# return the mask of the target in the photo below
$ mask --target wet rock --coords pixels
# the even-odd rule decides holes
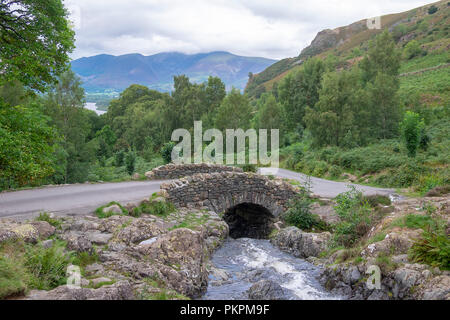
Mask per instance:
[[[289,227],[280,231],[271,241],[271,242],[282,250],[292,254],[298,258],[318,257],[320,253],[326,249],[326,246],[331,237],[330,232],[320,233],[307,233],[295,227]]]
[[[261,280],[252,286],[248,291],[248,295],[249,299],[254,300],[285,300],[285,294],[282,287],[278,284],[273,281],[269,280]]]

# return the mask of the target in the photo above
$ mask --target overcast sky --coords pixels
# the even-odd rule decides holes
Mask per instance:
[[[161,52],[176,51],[187,53],[194,53],[216,51],[228,51],[239,55],[264,57],[278,59],[297,56],[304,47],[310,44],[317,33],[326,28],[335,28],[363,19],[385,14],[404,11],[433,2],[416,0],[256,0],[64,0],[71,13],[76,29],[76,49],[71,57],[76,58],[104,53],[116,55],[131,53],[138,53],[149,55]]]

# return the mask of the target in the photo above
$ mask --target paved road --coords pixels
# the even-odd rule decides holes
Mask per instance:
[[[311,188],[313,193],[325,198],[333,198],[340,194],[349,190],[348,186],[350,185],[354,186],[359,190],[361,190],[364,194],[369,195],[379,194],[384,195],[391,195],[395,194],[395,190],[391,189],[384,189],[354,184],[343,182],[332,181],[324,179],[319,178],[311,177]],[[302,174],[283,169],[276,169],[273,174],[279,177],[284,178],[300,181],[303,185],[307,180],[307,175]],[[271,169],[260,168],[261,173],[268,174]]]
[[[145,181],[141,182],[106,183],[102,184],[82,184],[48,187],[20,191],[0,193],[0,218],[5,217],[9,217],[17,219],[34,217],[41,212],[52,212],[59,215],[69,215],[84,214],[92,212],[97,208],[112,201],[117,201],[124,204],[137,202],[149,197],[152,193],[160,191],[160,186],[163,181]]]
[[[82,184],[63,186],[48,187],[12,192],[0,193],[0,218],[8,217],[18,219],[27,219],[35,216],[42,212],[51,212],[60,215],[73,215],[90,213],[100,206],[108,203],[112,201],[117,201],[124,204],[137,202],[148,197],[153,193],[159,191],[160,186],[164,181],[144,181],[142,182],[106,183],[102,184]],[[316,178],[312,178],[312,192],[323,197],[332,198],[343,192],[347,191],[347,183],[337,182]],[[303,183],[306,177],[305,175],[282,169],[278,169],[277,176],[290,179],[297,180]],[[367,194],[393,194],[395,190],[373,188],[364,186],[356,186]]]

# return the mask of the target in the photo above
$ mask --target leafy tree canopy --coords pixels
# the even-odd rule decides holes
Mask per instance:
[[[71,29],[67,19],[68,14],[61,0],[0,0],[0,84],[6,83],[12,80],[18,80],[26,86],[39,91],[44,91],[49,83],[55,82],[56,75],[61,74],[65,69],[70,60],[68,55],[74,48],[74,33]]]

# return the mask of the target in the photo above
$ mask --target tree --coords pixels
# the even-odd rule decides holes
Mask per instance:
[[[403,120],[400,126],[401,126],[402,133],[405,144],[408,151],[408,157],[415,157],[419,146],[421,141],[421,135],[425,126],[424,122],[420,118],[419,114],[409,111],[407,111]]]
[[[125,159],[125,163],[126,169],[129,175],[131,175],[134,173],[135,169],[136,158],[136,154],[134,151],[130,151],[126,154]]]
[[[39,111],[40,107],[36,101],[26,105],[13,106],[6,105],[0,101],[0,166],[1,170],[0,183],[0,190],[43,183],[47,177],[54,173],[55,154],[54,156],[55,144],[58,140],[58,134],[54,128],[48,124],[48,119]]]
[[[382,73],[391,76],[395,78],[398,77],[399,73],[401,58],[401,53],[396,47],[396,45],[391,35],[388,30],[386,30],[377,36],[374,41],[370,41],[368,53],[360,63],[360,67],[363,72],[362,76],[365,82],[369,82],[374,81],[378,73]]]
[[[356,72],[347,71],[329,73],[324,76],[320,93],[320,99],[314,108],[307,107],[306,111],[305,120],[308,129],[312,136],[314,145],[319,147],[328,145],[341,146],[346,146],[350,143],[360,144],[363,138],[367,121],[364,102],[364,96],[362,95],[358,75]]]
[[[398,134],[398,124],[400,120],[400,105],[397,94],[399,89],[399,73],[401,57],[401,52],[397,49],[393,39],[389,32],[386,30],[377,36],[374,41],[370,41],[368,53],[360,64],[361,78],[368,94],[368,110],[371,110],[371,116],[369,124],[371,133],[374,138],[390,138]]]
[[[282,125],[282,108],[273,95],[269,93],[264,93],[258,101],[257,106],[257,113],[255,117],[255,127],[258,129],[268,129],[266,130],[275,129],[281,129]]]
[[[67,19],[68,15],[61,0],[48,0],[44,1],[32,0],[1,0],[0,5],[0,84],[14,80],[18,80],[26,86],[39,91],[44,91],[48,84],[56,82],[56,76],[63,72],[70,60],[68,55],[74,48],[74,33],[71,29]]]
[[[85,182],[87,177],[89,165],[95,158],[95,150],[93,145],[88,143],[88,138],[91,134],[91,126],[89,114],[93,112],[83,108],[85,102],[84,97],[84,90],[81,86],[81,80],[71,71],[67,71],[60,76],[58,83],[52,86],[44,102],[46,106],[44,110],[52,119],[52,123],[56,126],[62,137],[61,145],[64,149],[66,153],[66,157],[65,161],[67,164],[64,175],[64,180],[59,182],[66,183]]]
[[[216,77],[212,77],[210,76],[206,85],[205,89],[205,102],[204,100],[205,108],[205,113],[202,117],[203,122],[204,122],[203,126],[206,128],[210,128],[213,126],[214,116],[221,104],[226,95],[225,85],[220,78]]]
[[[244,95],[242,95],[238,89],[233,88],[232,90],[223,101],[218,110],[215,119],[215,126],[216,128],[225,132],[226,129],[246,129],[250,128],[250,122],[252,115],[252,108],[249,103],[248,98]]]
[[[304,126],[304,118],[306,106],[313,107],[319,99],[319,92],[323,75],[325,71],[325,65],[321,60],[313,58],[305,62],[302,70],[292,75],[288,75],[280,84],[278,88],[279,101],[283,107],[284,121],[286,124],[286,129],[291,132],[295,130],[300,126]]]
[[[383,73],[378,73],[373,82],[367,84],[366,89],[368,94],[369,104],[369,108],[371,116],[370,127],[372,137],[376,138],[385,139],[392,138],[398,136],[398,126],[401,116],[400,102],[397,95],[398,89],[398,82],[396,78]]]

